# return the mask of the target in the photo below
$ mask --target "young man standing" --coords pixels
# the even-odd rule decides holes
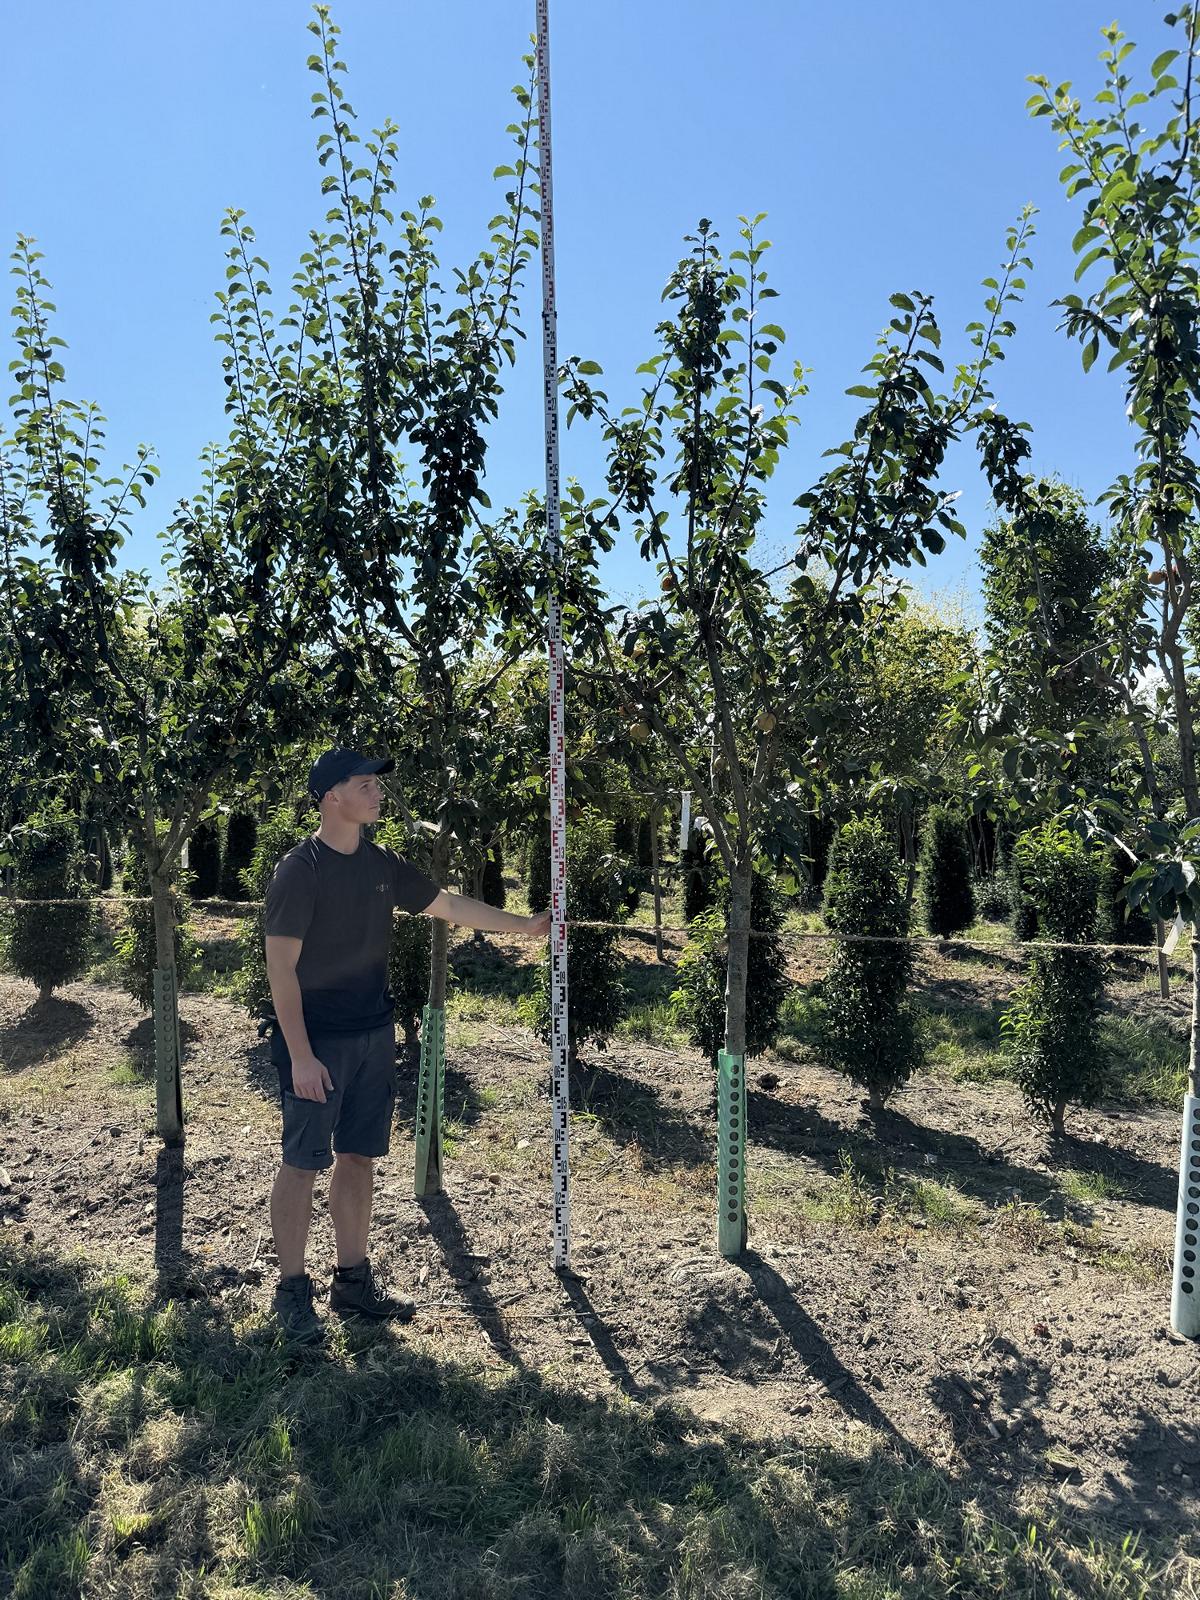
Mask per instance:
[[[324,1336],[305,1259],[316,1172],[333,1167],[328,1202],[336,1238],[337,1264],[329,1289],[332,1310],[374,1318],[409,1319],[415,1310],[412,1301],[387,1293],[367,1254],[375,1159],[388,1153],[396,1088],[396,1040],[387,968],[394,907],[476,929],[544,937],[549,931],[550,913],[524,918],[444,890],[393,851],[361,838],[362,826],[378,821],[382,799],[377,775],[393,770],[393,760],[367,760],[356,752],[338,748],[322,754],[309,771],[309,794],[320,808],[321,827],[280,859],[266,893],[264,922],[267,969],[277,1028],[272,1037],[272,1059],[279,1073],[283,1115],[283,1159],[271,1195],[271,1220],[280,1273],[274,1304],[279,1323],[290,1339],[310,1343]]]

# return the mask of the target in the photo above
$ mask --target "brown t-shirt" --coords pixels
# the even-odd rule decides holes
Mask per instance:
[[[308,1037],[369,1031],[392,1021],[394,1002],[388,983],[388,962],[395,906],[413,914],[426,910],[440,891],[436,884],[391,849],[362,838],[353,854],[339,853],[313,834],[289,850],[276,866],[265,897],[264,933],[303,940],[296,969]]]

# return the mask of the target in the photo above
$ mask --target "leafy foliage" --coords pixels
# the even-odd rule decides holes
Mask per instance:
[[[921,855],[923,908],[926,925],[931,932],[945,939],[970,926],[976,916],[970,854],[965,829],[960,816],[943,808],[934,808],[926,819]]]
[[[1015,1075],[1032,1111],[1062,1133],[1067,1103],[1094,1104],[1102,1091],[1106,1058],[1099,1025],[1104,997],[1104,962],[1098,951],[1034,950],[1028,980],[1017,990],[1000,1023],[1013,1059]],[[1098,867],[1082,838],[1053,821],[1018,838],[1015,853],[1026,893],[1035,907],[1044,938],[1074,944],[1090,941],[1095,935]]]
[[[906,942],[872,944],[837,941],[820,993],[819,1051],[824,1060],[867,1090],[872,1107],[880,1108],[921,1063],[922,1051],[913,1011],[905,996],[915,962],[912,947]],[[827,877],[824,910],[827,923],[834,933],[883,936],[903,941],[909,933],[909,914],[893,840],[879,819],[868,818],[846,822],[835,840]]]
[[[1155,942],[1154,924],[1144,912],[1131,906],[1128,899],[1127,887],[1138,865],[1119,845],[1113,844],[1102,849],[1099,877],[1099,915],[1097,925],[1102,941],[1106,943],[1148,946]]]

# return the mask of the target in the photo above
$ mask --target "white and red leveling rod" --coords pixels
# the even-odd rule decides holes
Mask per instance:
[[[554,1268],[563,1269],[569,1266],[570,1222],[568,1123],[568,992],[566,918],[566,823],[565,798],[564,657],[561,598],[556,580],[552,576],[548,612],[550,774],[551,1035],[553,1163]],[[537,0],[537,42],[540,210],[541,217],[546,494],[545,499],[545,545],[550,569],[557,567],[561,553],[558,409],[557,400],[557,341],[554,258],[548,0]]]

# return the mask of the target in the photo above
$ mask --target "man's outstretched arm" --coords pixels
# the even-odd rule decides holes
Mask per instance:
[[[530,916],[520,916],[489,905],[477,899],[442,890],[422,913],[428,917],[483,931],[512,933],[532,937],[544,937],[549,934],[551,919],[549,911]]]

